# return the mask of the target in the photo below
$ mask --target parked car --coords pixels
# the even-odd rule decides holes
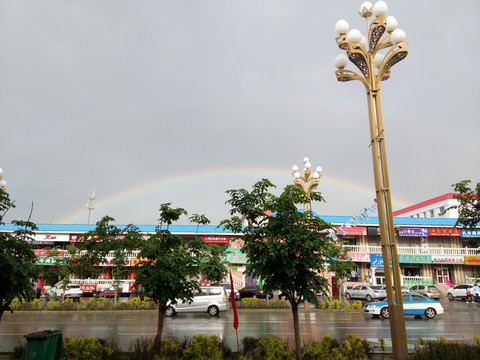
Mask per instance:
[[[243,288],[239,290],[239,295],[240,293],[241,298],[256,298],[265,299],[266,295],[261,288],[257,285],[248,285]]]
[[[428,297],[418,293],[410,293],[402,293],[402,297],[404,313],[405,315],[424,316],[429,319],[433,319],[438,314],[444,313],[444,310],[442,306],[438,301],[430,299]],[[374,317],[378,317],[380,316],[385,319],[389,319],[390,315],[387,301],[368,303],[364,306],[364,313],[370,314]]]
[[[175,303],[170,303],[167,307],[165,315],[170,316],[177,314],[175,313],[194,312],[207,312],[210,316],[215,316],[219,314],[219,312],[228,310],[228,304],[226,291],[224,287],[218,286],[208,286],[204,287],[200,287],[200,291],[195,292],[192,302],[179,300]]]
[[[225,288],[227,295],[228,300],[231,301],[231,285],[232,284],[224,282],[226,283],[221,283],[217,286],[221,286]],[[234,300],[237,301],[241,299],[241,297],[239,291],[236,289],[234,289]]]
[[[360,285],[350,289],[345,292],[345,296],[347,300],[353,299],[357,299],[369,301],[369,302],[375,299],[378,300],[384,300],[387,296],[386,290],[380,286]]]
[[[451,301],[452,301],[457,298],[464,299],[462,300],[467,300],[467,290],[469,290],[474,286],[471,284],[461,284],[449,289],[446,294],[447,298]]]
[[[428,297],[431,299],[439,300],[440,294],[438,290],[435,286],[431,285],[413,285],[409,290],[410,292],[414,292],[419,293]]]
[[[82,290],[80,285],[78,284],[68,284],[66,288],[65,289],[65,299],[78,299],[82,297],[83,295],[83,290]],[[64,283],[60,282],[53,287],[49,290],[50,296],[50,298],[59,299],[62,297],[63,291],[63,284]]]

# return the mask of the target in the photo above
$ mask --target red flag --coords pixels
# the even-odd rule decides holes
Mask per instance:
[[[236,331],[238,328],[239,322],[238,315],[236,307],[234,290],[233,279],[232,274],[230,269],[230,273],[231,291],[231,298],[232,308],[234,315],[234,319],[233,326]]]
[[[37,279],[37,288],[40,288],[42,290],[42,294],[45,294],[45,289],[43,283],[41,279]]]
[[[448,278],[445,278],[445,284],[451,287],[454,287],[454,285],[450,282]]]

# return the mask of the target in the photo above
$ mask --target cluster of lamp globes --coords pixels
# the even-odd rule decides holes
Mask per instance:
[[[7,185],[6,181],[3,178],[3,171],[0,167],[0,189],[4,191],[6,190],[6,185]]]
[[[349,30],[349,25],[347,21],[341,18],[335,25],[335,31],[337,36],[346,35],[345,41],[349,44],[352,43],[361,43],[367,52],[367,40],[358,29],[353,29]],[[388,8],[387,4],[383,1],[379,1],[372,5],[372,3],[367,1],[361,5],[359,15],[367,19],[371,17],[376,18],[386,16]],[[390,41],[393,45],[406,41],[406,33],[402,30],[397,28],[398,23],[395,17],[391,16],[386,17],[386,30],[390,35]],[[346,67],[348,63],[348,57],[344,54],[339,54],[335,59],[335,65],[338,69],[342,69]],[[385,56],[384,54],[377,52],[374,58],[375,65],[378,69],[381,65]],[[376,49],[370,49],[371,53]]]
[[[303,169],[304,174],[310,173],[311,164],[308,157],[303,158],[304,166],[304,171]],[[299,173],[299,169],[297,165],[294,165],[292,168],[294,178],[297,179],[301,178],[301,174]],[[312,175],[313,179],[319,179],[321,175],[322,169],[319,165],[315,171]]]

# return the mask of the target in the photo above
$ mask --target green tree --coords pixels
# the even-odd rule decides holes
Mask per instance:
[[[11,303],[15,298],[26,299],[33,297],[34,293],[34,286],[37,276],[37,272],[35,266],[36,258],[32,247],[27,241],[33,241],[33,231],[37,229],[36,225],[29,221],[12,221],[16,226],[16,230],[12,232],[0,232],[0,323],[4,312],[8,311],[12,312]],[[14,206],[9,197],[7,192],[0,190],[0,225],[4,225],[3,218],[6,212]]]
[[[139,245],[139,258],[143,260],[137,266],[136,283],[142,285],[145,291],[158,305],[157,333],[154,342],[155,350],[160,350],[165,313],[169,302],[184,301],[192,301],[195,290],[199,289],[197,274],[204,244],[202,240],[197,238],[188,242],[180,236],[172,234],[169,230],[170,225],[188,212],[181,208],[171,208],[171,203],[165,203],[160,206],[160,225],[156,227],[156,231]]]
[[[455,226],[460,225],[468,229],[474,229],[480,221],[480,181],[474,189],[470,187],[471,180],[464,180],[460,182],[452,185],[453,186],[455,193],[452,198],[459,202],[459,205],[455,205],[448,208],[447,210],[452,209],[458,209],[458,218]]]
[[[231,206],[231,218],[223,221],[219,224],[236,233],[242,233],[245,244],[244,249],[248,256],[249,264],[248,272],[262,277],[265,291],[279,290],[291,304],[294,326],[297,359],[301,350],[298,311],[299,302],[301,297],[316,304],[318,301],[314,293],[321,291],[325,292],[328,288],[328,281],[320,275],[329,269],[337,270],[333,265],[337,260],[344,258],[344,249],[329,236],[331,225],[312,215],[310,211],[305,212],[297,210],[297,205],[303,205],[306,193],[292,185],[286,186],[279,197],[270,193],[269,189],[275,186],[266,178],[254,184],[252,192],[242,189],[226,191],[231,198],[227,201]],[[311,192],[308,201],[324,201],[320,194]]]

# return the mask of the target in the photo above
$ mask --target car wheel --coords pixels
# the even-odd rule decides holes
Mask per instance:
[[[380,315],[385,319],[389,319],[389,315],[390,316],[388,307],[383,307],[380,312]]]
[[[168,316],[173,316],[175,313],[175,311],[173,307],[172,306],[168,306],[165,312],[165,315]]]
[[[219,311],[218,307],[213,305],[208,308],[208,312],[210,316],[214,316],[218,315]]]
[[[371,295],[369,293],[366,297],[366,300],[369,302],[371,302],[373,299]]]
[[[428,319],[432,319],[436,316],[436,312],[435,309],[431,308],[427,308],[425,311],[425,315]]]
[[[472,295],[468,295],[466,299],[467,302],[473,302],[473,298]]]
[[[351,297],[350,293],[346,293],[345,296],[348,301],[349,299],[350,301]]]
[[[453,295],[450,293],[449,294],[448,292],[447,297],[449,301],[453,301],[454,299]]]

